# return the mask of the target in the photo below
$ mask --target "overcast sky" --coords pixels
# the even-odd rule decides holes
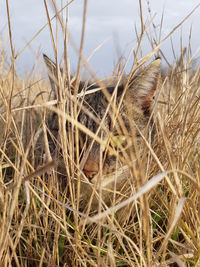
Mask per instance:
[[[110,75],[120,55],[127,56],[130,49],[136,47],[135,25],[137,26],[138,32],[140,32],[139,9],[138,0],[88,0],[84,55],[87,58],[96,47],[105,42],[99,51],[94,56],[90,62],[91,65],[99,77]],[[17,1],[9,0],[12,29],[13,41],[15,49],[15,53],[18,53],[34,35],[37,32],[45,25],[47,19],[43,1],[39,0],[19,0]],[[154,24],[157,29],[158,36],[162,13],[164,10],[164,18],[162,30],[162,38],[164,38],[196,5],[200,3],[200,0],[143,0],[144,21],[149,21],[152,15]],[[35,57],[38,52],[45,53],[53,58],[53,50],[48,27],[45,27],[31,43],[20,55],[17,61],[18,73],[28,70],[33,66]],[[188,44],[189,32],[192,24],[192,49],[194,54],[198,50],[200,42],[199,32],[200,14],[200,7],[194,13],[172,36],[175,52],[178,57],[180,49],[180,36],[182,31],[182,41],[184,46]],[[79,47],[81,32],[83,5],[83,0],[74,0],[69,7],[69,31],[75,42],[77,47]],[[6,37],[8,33],[6,8],[5,1],[0,1],[0,31],[1,35],[0,44],[4,39],[4,45],[10,52],[8,40]],[[170,62],[173,62],[173,53],[171,47],[171,41],[167,40],[162,46],[163,51]],[[69,53],[72,72],[76,70],[77,56],[72,46],[70,46]],[[147,53],[151,49],[146,38],[145,38],[142,45],[143,54]],[[59,56],[62,57],[62,46],[63,42],[61,34],[59,34]],[[49,1],[48,5],[51,16],[54,14]],[[152,25],[149,30],[156,39]],[[150,12],[148,12],[148,3],[149,1]],[[63,0],[63,5],[67,2]]]

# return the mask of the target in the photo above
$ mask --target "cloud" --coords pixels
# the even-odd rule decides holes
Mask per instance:
[[[94,48],[107,39],[110,39],[97,54],[93,60],[95,70],[100,69],[110,72],[111,67],[115,56],[115,46],[117,41],[121,50],[127,54],[127,49],[135,45],[136,36],[134,27],[136,26],[139,33],[140,31],[140,22],[138,1],[128,0],[119,1],[113,0],[103,0],[99,1],[93,0],[89,0],[88,5],[86,24],[85,47],[84,52],[88,55]],[[19,1],[10,1],[11,22],[12,26],[14,46],[17,51],[25,45],[25,40],[30,40],[35,33],[47,22],[46,14],[42,0],[21,0]],[[162,37],[165,37],[192,9],[200,0],[194,0],[190,1],[186,0],[152,0],[150,3],[150,12],[148,9],[147,1],[143,1],[143,7],[144,21],[149,21],[153,18],[154,25],[159,29],[162,13],[164,7],[164,19],[162,31]],[[74,0],[69,7],[69,29],[78,47],[80,40],[82,24],[83,6],[84,0]],[[183,42],[187,43],[190,24],[193,23],[193,47],[199,46],[199,42],[198,38],[200,14],[199,9],[191,17],[177,32],[173,37],[174,41],[175,51],[179,50],[179,33],[182,28]],[[41,32],[31,44],[34,51],[37,51],[39,44],[45,52],[52,55],[52,46],[48,27]],[[1,10],[0,25],[7,25],[7,19],[5,1],[1,2]],[[33,62],[33,56],[28,48],[22,56],[21,64]],[[163,46],[167,52],[167,57],[171,57],[172,53],[169,51],[170,41],[167,41]],[[70,49],[70,56],[72,63],[76,61],[76,54]],[[148,42],[146,38],[142,48],[145,52],[149,49]],[[62,51],[62,35],[60,32],[59,37],[59,51]],[[154,30],[151,26],[149,30],[155,38]],[[49,4],[49,10],[52,16],[53,12]],[[8,33],[7,27],[4,32]],[[56,24],[54,19],[53,25]],[[105,66],[105,59],[107,63]]]

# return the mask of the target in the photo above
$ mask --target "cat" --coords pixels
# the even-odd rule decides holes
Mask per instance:
[[[118,190],[123,187],[130,174],[127,170],[136,159],[135,155],[137,154],[143,141],[141,135],[146,135],[148,129],[150,129],[152,138],[154,133],[152,110],[155,95],[158,89],[161,70],[161,61],[158,57],[133,77],[129,76],[123,78],[120,84],[107,85],[108,83],[101,82],[93,83],[80,81],[78,84],[77,96],[78,110],[78,122],[85,127],[79,130],[80,169],[82,178],[80,187],[82,206],[86,206],[92,194],[99,186],[102,189],[101,194],[102,201],[107,204],[113,201],[111,192]],[[55,63],[45,55],[43,55],[47,68],[52,90],[54,93],[54,98],[56,98],[58,85],[57,74],[57,67]],[[48,127],[54,138],[57,139],[59,134],[58,117],[56,111],[48,118]],[[66,89],[69,95],[73,95],[76,80],[70,75],[71,81],[65,82]],[[97,208],[99,201],[99,195],[96,193],[91,203],[93,209]],[[49,139],[50,149],[53,153],[56,149],[51,137]],[[62,68],[60,69],[61,77],[63,74]],[[66,132],[69,129],[66,123]],[[83,130],[88,128],[88,131]]]

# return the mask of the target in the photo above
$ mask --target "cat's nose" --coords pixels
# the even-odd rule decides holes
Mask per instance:
[[[95,160],[90,159],[89,158],[86,162],[84,167],[83,170],[84,173],[88,179],[91,179],[97,174],[99,170],[99,166],[98,162],[93,161]]]

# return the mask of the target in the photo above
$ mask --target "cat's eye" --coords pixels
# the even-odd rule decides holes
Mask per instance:
[[[126,136],[122,135],[115,135],[117,136],[112,136],[111,141],[111,145],[114,147],[123,146],[125,145],[127,140]]]
[[[109,140],[109,146],[108,145],[106,150],[106,151],[103,152],[110,156],[111,156],[115,155],[116,157],[116,149],[120,148],[120,151],[126,149],[128,140],[128,136],[122,135],[112,135]],[[110,149],[108,149],[108,147],[110,147]]]

